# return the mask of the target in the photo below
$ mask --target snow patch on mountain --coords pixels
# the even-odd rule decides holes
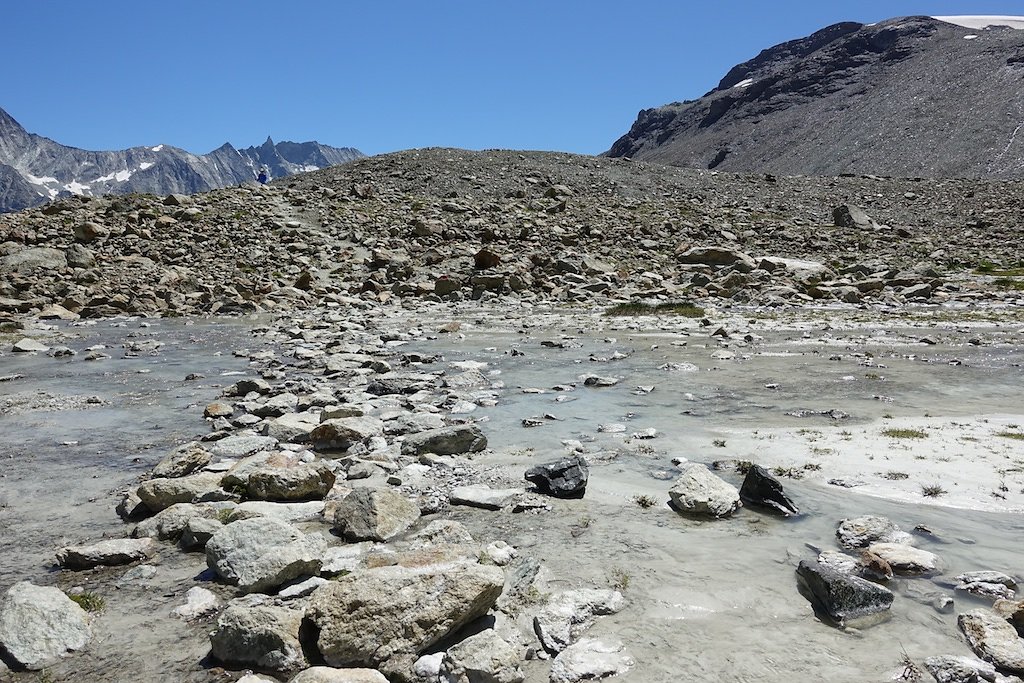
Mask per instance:
[[[108,182],[112,181],[121,182],[125,182],[133,175],[134,171],[129,171],[128,169],[100,177],[95,179],[93,182]]]
[[[983,29],[996,26],[1006,26],[1020,30],[1024,30],[1024,16],[994,15],[961,15],[957,16],[934,16],[930,18],[972,29]]]

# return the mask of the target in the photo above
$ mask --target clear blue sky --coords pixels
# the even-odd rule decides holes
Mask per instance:
[[[582,153],[600,153],[629,128],[640,109],[699,96],[713,88],[729,68],[770,46],[842,20],[868,22],[909,14],[1024,14],[1024,0],[905,1],[901,0],[700,0],[503,0],[168,0],[9,0],[0,8],[0,105],[30,131],[72,146],[100,150],[166,143],[202,154],[228,141],[240,147],[260,143],[267,137],[356,147],[369,154],[426,146],[563,150]]]

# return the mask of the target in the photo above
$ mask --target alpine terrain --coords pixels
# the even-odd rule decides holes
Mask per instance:
[[[715,89],[700,98],[641,111],[629,132],[617,140],[605,155],[694,167],[733,171],[828,175],[860,173],[910,177],[983,177],[1014,178],[1024,176],[1024,98],[1024,17],[925,17],[896,18],[871,25],[843,21],[806,37],[774,46],[730,70]]]
[[[266,166],[271,177],[281,177],[300,172],[311,171],[360,158],[365,155],[353,148],[336,148],[314,142],[297,143],[287,142],[274,143],[269,137],[262,145],[239,150],[227,143],[207,154],[198,155],[164,144],[116,151],[89,151],[66,146],[44,137],[29,133],[4,110],[0,108],[0,212],[13,211],[38,205],[67,194],[95,196],[107,194],[152,193],[193,193],[234,185],[253,179],[259,167]]]

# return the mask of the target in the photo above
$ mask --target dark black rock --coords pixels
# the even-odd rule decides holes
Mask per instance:
[[[536,485],[540,492],[562,498],[580,498],[584,495],[589,475],[589,471],[586,461],[579,455],[530,468],[524,475],[525,479]]]
[[[848,575],[826,567],[815,561],[802,560],[797,569],[797,573],[814,606],[840,625],[850,619],[855,619],[889,610],[895,595],[888,589],[856,576]]]
[[[740,492],[741,499],[745,504],[767,508],[785,516],[799,515],[799,507],[785,494],[782,484],[759,465],[752,465],[745,476]]]

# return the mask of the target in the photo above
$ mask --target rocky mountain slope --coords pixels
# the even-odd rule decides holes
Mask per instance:
[[[1024,176],[1024,103],[1020,96],[1024,83],[1024,32],[1005,25],[1024,26],[1007,18],[951,17],[909,17],[868,25],[850,22],[832,25],[807,37],[774,46],[729,71],[715,89],[695,101],[679,102],[641,111],[629,132],[616,141],[606,154],[691,167],[732,171],[830,175],[862,173],[910,177],[981,177],[1012,178]]]
[[[171,146],[136,147],[125,150],[96,152],[69,147],[29,132],[0,108],[0,212],[17,210],[38,205],[67,194],[94,196],[107,194],[150,193],[191,193],[239,184],[253,179],[257,169],[265,165],[273,178],[347,162],[364,156],[354,148],[336,148],[313,142],[300,143],[284,142],[275,144],[269,137],[263,145],[237,150],[228,143],[206,155],[196,155]]]
[[[0,312],[29,312],[57,303],[86,318],[130,312],[176,316],[201,312],[244,312],[407,299],[504,301],[512,305],[556,304],[605,306],[628,301],[693,301],[773,306],[844,302],[902,305],[908,302],[1021,302],[1016,283],[967,274],[987,262],[1010,267],[1020,260],[1024,187],[1019,181],[915,181],[874,178],[788,178],[711,173],[621,160],[548,153],[430,149],[374,157],[262,186],[235,187],[192,196],[75,197],[0,218]]]

